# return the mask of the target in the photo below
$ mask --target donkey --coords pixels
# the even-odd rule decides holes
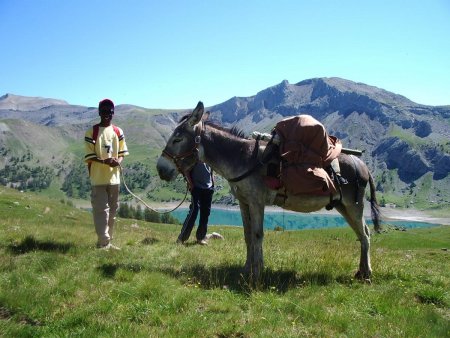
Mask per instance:
[[[300,195],[291,195],[268,188],[262,180],[268,166],[262,160],[267,143],[244,138],[243,133],[234,128],[229,129],[203,121],[204,109],[203,103],[199,102],[196,108],[189,114],[183,117],[171,135],[157,163],[157,170],[161,179],[168,181],[174,180],[180,172],[187,178],[189,171],[198,160],[203,161],[221,176],[228,180],[232,194],[238,199],[243,224],[247,253],[245,272],[253,283],[259,279],[264,266],[262,242],[264,233],[263,227],[265,205],[278,205],[285,209],[300,212],[309,212],[318,211],[330,203],[330,196]],[[352,155],[341,154],[338,158],[340,163],[341,175],[348,180],[348,184],[342,186],[341,194],[333,197],[338,200],[335,206],[338,211],[346,220],[356,234],[361,244],[359,268],[354,277],[370,282],[371,271],[370,254],[370,231],[363,217],[365,187],[369,182],[370,192],[371,215],[376,231],[380,229],[379,217],[380,213],[376,198],[374,181],[366,165],[358,158]],[[278,193],[284,194],[283,198],[276,198]]]

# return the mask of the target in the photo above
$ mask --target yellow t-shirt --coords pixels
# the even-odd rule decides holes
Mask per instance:
[[[103,127],[100,126],[99,129],[97,139],[93,141],[93,128],[90,128],[85,134],[85,156],[84,160],[90,166],[89,170],[91,185],[113,185],[120,184],[120,167],[111,167],[108,165],[93,161],[91,160],[97,157],[103,160],[114,157],[116,158],[125,156],[129,154],[122,129],[116,127],[119,132],[119,137],[116,133],[113,126]]]

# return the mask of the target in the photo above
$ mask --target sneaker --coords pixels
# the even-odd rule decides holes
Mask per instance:
[[[337,176],[338,183],[341,185],[345,185],[348,184],[347,178],[346,180],[344,177],[343,177],[339,175],[335,175]]]
[[[120,248],[110,243],[107,243],[109,244],[99,247],[99,249],[108,251],[111,250],[121,250]]]
[[[202,245],[208,245],[208,242],[204,239],[200,240],[197,240],[197,244]]]
[[[184,241],[180,240],[182,239],[177,239],[176,242],[176,244],[180,244],[181,245],[185,244]]]
[[[216,232],[212,232],[214,233],[208,234],[205,236],[205,240],[213,239],[217,239],[224,240],[224,237],[220,234]]]

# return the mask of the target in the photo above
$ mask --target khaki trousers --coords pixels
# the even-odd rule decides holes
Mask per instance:
[[[91,197],[91,201],[94,224],[98,239],[97,246],[106,246],[112,239],[116,212],[118,208],[119,185],[99,185],[97,186],[92,186]]]

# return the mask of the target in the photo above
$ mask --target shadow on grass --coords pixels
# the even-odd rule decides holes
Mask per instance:
[[[168,268],[157,270],[155,272],[160,272],[179,280],[182,284],[189,285],[195,285],[204,289],[226,289],[240,293],[249,293],[253,289],[247,275],[246,275],[242,266],[232,265],[213,267],[207,268],[201,265],[192,265],[184,268],[180,270],[176,269]],[[355,281],[349,276],[334,276],[328,273],[319,273],[313,272],[300,275],[295,271],[291,270],[280,271],[276,271],[269,269],[265,269],[262,275],[257,289],[261,291],[268,291],[280,293],[284,293],[291,289],[313,285],[324,286],[335,283],[349,285]],[[139,264],[104,264],[97,268],[104,278],[114,278],[118,270],[122,269],[133,272],[150,271],[155,271]]]
[[[151,270],[147,268],[140,264],[131,264],[133,263],[128,264],[116,263],[117,264],[110,263],[108,264],[104,264],[98,267],[97,269],[101,274],[103,277],[108,278],[114,278],[116,273],[119,269],[122,269],[128,271],[137,273],[146,270],[144,271],[149,271]]]
[[[15,311],[7,307],[3,304],[0,301],[0,320],[4,320],[8,321],[13,320],[21,324],[24,324],[34,326],[38,326],[42,325],[42,323],[27,316],[28,315],[19,314]]]
[[[160,241],[156,238],[152,237],[147,237],[145,238],[140,242],[144,245],[152,245],[159,242]]]
[[[42,251],[65,253],[74,245],[70,243],[59,243],[51,241],[41,241],[36,239],[32,236],[28,236],[18,244],[12,244],[8,246],[8,250],[13,254],[17,255],[24,254],[28,252],[40,250]]]
[[[184,281],[189,277],[189,283],[196,283],[200,287],[206,289],[222,288],[238,292],[248,292],[252,290],[250,282],[242,266],[222,266],[206,268],[201,265],[196,265],[191,267],[187,267],[181,271],[176,271],[172,269],[167,269],[162,272]],[[293,270],[274,270],[266,268],[262,274],[261,279],[257,287],[259,291],[268,291],[284,293],[291,289],[307,286],[314,285],[324,286],[335,283],[344,284],[352,284],[352,279],[345,276],[334,276],[328,273],[318,273],[314,272],[301,274]]]

